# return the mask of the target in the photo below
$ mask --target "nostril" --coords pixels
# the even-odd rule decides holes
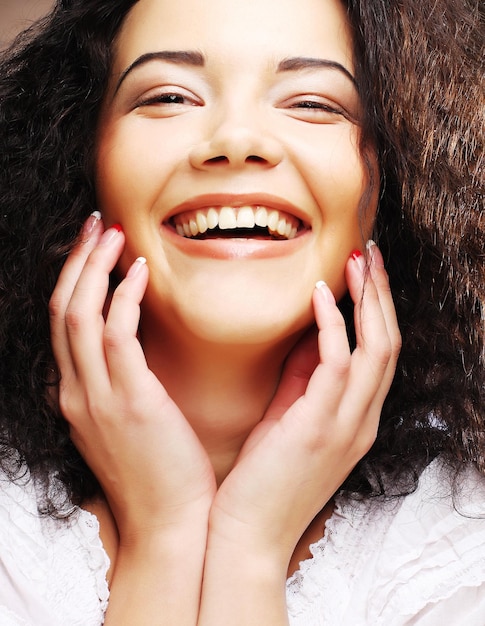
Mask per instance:
[[[250,155],[246,158],[246,162],[254,162],[259,163],[264,162],[267,160],[262,157],[255,155]]]
[[[206,160],[207,163],[211,163],[226,162],[228,161],[228,158],[226,156],[222,155],[214,157],[213,157]]]

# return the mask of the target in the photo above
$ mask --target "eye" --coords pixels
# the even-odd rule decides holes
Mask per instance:
[[[134,107],[136,109],[147,107],[159,108],[165,110],[167,114],[175,113],[185,109],[187,107],[194,107],[203,104],[198,97],[187,91],[180,88],[175,89],[171,88],[162,88],[164,89],[153,90],[143,95],[135,102]]]
[[[333,101],[318,95],[301,95],[303,96],[293,97],[282,103],[281,107],[290,113],[291,116],[302,121],[313,123],[335,123],[343,119],[351,119],[351,117],[345,109]]]
[[[316,112],[322,111],[329,113],[342,114],[342,109],[332,106],[327,103],[311,100],[301,100],[292,105],[288,108],[299,109],[303,109],[312,110]]]

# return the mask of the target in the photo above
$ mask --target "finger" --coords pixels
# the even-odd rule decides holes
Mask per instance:
[[[127,384],[136,385],[134,378],[143,376],[148,368],[143,351],[137,336],[140,318],[140,303],[147,287],[149,274],[145,257],[139,257],[131,266],[126,276],[116,289],[113,294],[104,332],[104,346],[112,387],[126,388]]]
[[[373,280],[376,287],[377,293],[383,314],[391,346],[391,356],[381,386],[381,392],[376,395],[375,402],[383,403],[393,380],[399,355],[401,349],[402,341],[388,276],[385,270],[382,255],[376,244],[370,240],[367,245],[368,254],[370,258],[370,269]]]
[[[87,258],[98,242],[103,230],[101,215],[97,210],[89,216],[84,225],[80,235],[79,241],[69,255],[60,273],[49,303],[51,339],[54,356],[62,375],[65,376],[72,372],[73,368],[65,322],[65,313],[75,287],[84,266]]]
[[[378,413],[387,394],[394,374],[399,349],[393,344],[388,327],[398,323],[392,320],[393,314],[384,291],[386,278],[382,277],[378,288],[371,273],[367,272],[364,257],[360,253],[349,260],[346,271],[349,290],[355,304],[354,314],[357,346],[352,356],[351,372],[347,397],[347,407],[351,405],[357,395],[365,407],[379,407]],[[344,412],[346,404],[343,403]]]
[[[376,287],[378,296],[384,316],[384,318],[393,349],[399,353],[401,345],[401,337],[395,307],[389,282],[389,278],[384,266],[384,261],[381,253],[374,241],[370,240],[367,244],[367,249],[370,262],[369,265],[372,278]]]
[[[110,272],[114,269],[122,251],[124,242],[124,236],[119,226],[115,226],[106,230],[100,239],[98,244],[89,255],[80,274],[67,308],[65,316],[68,340],[73,363],[78,377],[83,383],[85,387],[95,389],[109,383],[109,375],[104,352],[103,337],[105,324],[103,314],[104,304],[108,293]]]
[[[315,317],[319,331],[318,337],[319,357],[319,363],[309,381],[305,395],[306,404],[321,413],[321,407],[325,406],[327,414],[335,414],[347,384],[350,364],[350,348],[344,319],[336,304],[335,299],[330,288],[321,280],[316,286],[313,295]]]

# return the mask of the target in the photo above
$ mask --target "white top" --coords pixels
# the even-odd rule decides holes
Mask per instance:
[[[339,496],[335,512],[326,525],[325,536],[311,547],[313,558],[302,563],[300,569],[287,582],[287,596],[291,626],[444,626],[485,626],[485,480],[471,469],[461,476],[458,497],[452,503],[450,478],[439,461],[435,461],[422,474],[418,488],[413,494],[389,503],[347,500]],[[0,478],[0,626],[100,626],[109,596],[106,578],[109,561],[100,541],[98,519],[80,508],[67,521],[38,517],[34,485],[27,480],[20,486]]]

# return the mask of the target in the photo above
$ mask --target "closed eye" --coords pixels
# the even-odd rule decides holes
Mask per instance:
[[[202,104],[195,96],[186,94],[179,91],[164,91],[162,92],[148,93],[135,102],[135,108],[150,106],[156,106],[158,105],[164,107],[173,108],[189,106],[198,106]]]
[[[288,112],[293,117],[302,121],[317,124],[330,124],[345,120],[355,123],[357,122],[356,118],[345,108],[331,100],[317,95],[302,96],[294,97],[283,102],[280,107]]]
[[[341,114],[343,113],[342,109],[330,105],[326,103],[310,100],[302,100],[304,101],[299,101],[289,106],[289,108],[298,109],[306,109],[318,111],[322,111],[330,113]]]

